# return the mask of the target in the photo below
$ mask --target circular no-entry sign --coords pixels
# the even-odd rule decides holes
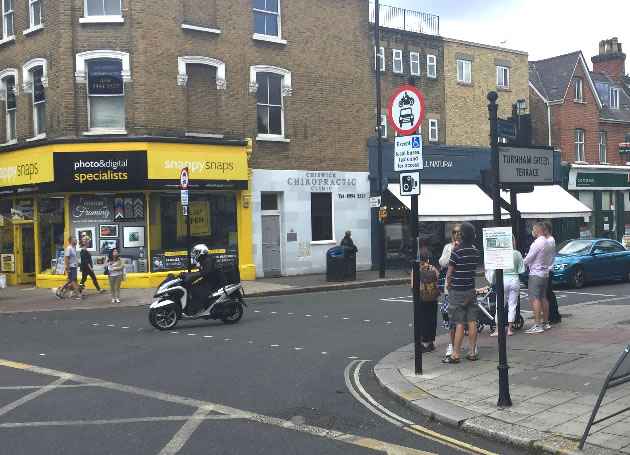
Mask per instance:
[[[389,104],[389,119],[392,126],[397,132],[403,135],[408,135],[414,133],[418,128],[424,116],[424,101],[422,95],[414,86],[408,85],[399,88],[392,97]]]
[[[184,190],[188,189],[189,183],[189,178],[188,169],[189,168],[185,167],[181,169],[180,178],[180,186],[182,190]]]

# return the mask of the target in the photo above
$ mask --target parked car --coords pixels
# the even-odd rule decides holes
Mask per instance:
[[[555,261],[553,267],[553,284],[565,284],[579,289],[588,281],[615,279],[630,280],[630,252],[619,242],[609,239],[572,239],[557,245]]]

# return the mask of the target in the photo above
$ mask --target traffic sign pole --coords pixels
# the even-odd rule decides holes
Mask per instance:
[[[180,176],[180,186],[182,190],[182,208],[183,214],[186,219],[187,241],[187,268],[189,274],[191,271],[191,245],[190,222],[190,215],[188,209],[188,197],[189,177],[188,168],[184,167],[181,171]]]

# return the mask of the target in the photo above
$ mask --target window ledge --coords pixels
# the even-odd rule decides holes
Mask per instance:
[[[310,244],[313,245],[335,245],[337,242],[334,240],[322,240],[320,241],[311,241]]]
[[[127,131],[124,129],[93,129],[82,134],[85,136],[108,135],[126,135]]]
[[[7,37],[0,40],[0,45],[2,45],[6,43],[13,42],[15,41],[15,35],[13,35],[8,37]]]
[[[222,32],[218,29],[204,27],[187,24],[181,24],[181,28],[184,29],[197,31],[216,34],[220,34]]]
[[[588,165],[588,162],[584,161],[576,161],[572,164],[583,165]]]
[[[288,143],[289,143],[290,139],[280,136],[262,135],[258,135],[256,138],[257,141],[283,142]]]
[[[610,165],[610,163],[606,162],[601,162],[598,164],[603,165]]]
[[[216,138],[220,139],[224,138],[224,134],[212,134],[202,133],[186,132],[184,136],[191,137],[212,138]]]
[[[46,134],[44,133],[39,135],[38,135],[31,138],[26,139],[26,142],[31,142],[41,140],[46,138]]]
[[[23,35],[28,35],[38,31],[44,28],[44,24],[42,23],[38,24],[40,25],[34,26],[33,26],[23,31]]]
[[[263,41],[281,44],[287,44],[287,41],[278,37],[269,35],[265,35],[256,33],[254,33],[252,37],[254,40]]]
[[[433,79],[437,79],[437,76],[435,76],[427,75],[427,78]]]
[[[457,84],[461,86],[467,86],[472,87],[474,83],[470,82],[457,81]]]
[[[3,144],[0,144],[0,147],[5,147],[17,144],[17,140],[14,140],[7,142]]]
[[[586,102],[582,100],[574,99],[574,101],[573,99],[574,103],[581,104],[587,104]]]
[[[121,16],[88,16],[79,18],[79,23],[123,23],[125,19]]]
[[[500,91],[507,92],[511,92],[511,89],[508,87],[497,87],[497,90]]]

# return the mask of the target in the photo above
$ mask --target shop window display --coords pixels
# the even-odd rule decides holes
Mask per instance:
[[[64,239],[64,198],[62,196],[46,198],[42,197],[38,199],[38,232],[41,274],[53,274],[58,270],[57,263],[59,260],[59,252],[63,252],[65,244]],[[63,273],[63,265],[60,272]],[[63,255],[60,260],[63,262]]]
[[[214,256],[221,262],[238,264],[238,246],[236,204],[235,194],[229,193],[216,193],[212,194],[191,192],[189,198],[190,230],[191,234],[190,247],[200,243],[206,244]],[[187,266],[187,226],[180,199],[180,192],[175,193],[151,193],[150,198],[150,219],[151,271],[185,270]]]
[[[13,272],[14,264],[14,250],[13,227],[11,216],[11,210],[13,207],[13,202],[10,200],[2,200],[0,203],[0,247],[1,259],[0,272]]]

